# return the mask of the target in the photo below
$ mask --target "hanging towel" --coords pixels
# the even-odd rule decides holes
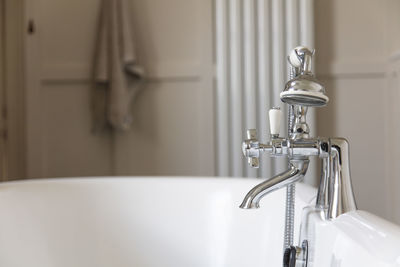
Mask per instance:
[[[144,75],[144,69],[137,63],[133,33],[126,0],[103,0],[101,6],[101,12],[98,39],[94,64],[94,90],[93,99],[94,130],[103,129],[106,125],[110,125],[115,129],[125,130],[129,128],[132,122],[130,106],[138,92],[143,87]]]

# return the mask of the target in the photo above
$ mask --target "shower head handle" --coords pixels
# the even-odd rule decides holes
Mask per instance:
[[[315,52],[315,49],[311,50],[309,48],[302,46],[298,46],[291,51],[288,57],[288,60],[291,65],[295,68],[300,69],[300,73],[303,74],[311,74],[312,72],[312,58]]]

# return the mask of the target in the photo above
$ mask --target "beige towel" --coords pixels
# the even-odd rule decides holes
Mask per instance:
[[[132,30],[129,17],[128,6],[126,0],[102,0],[101,15],[99,29],[99,36],[96,49],[94,72],[94,93],[93,98],[94,128],[98,130],[103,128],[108,124],[114,128],[124,130],[128,129],[132,122],[130,111],[130,105],[140,89],[143,85],[144,75],[144,71],[142,67],[137,64],[135,52],[135,48]]]

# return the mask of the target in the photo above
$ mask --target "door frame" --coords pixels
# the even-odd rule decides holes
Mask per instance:
[[[0,0],[1,2],[1,44],[1,64],[0,68],[1,72],[0,79],[2,87],[1,91],[2,97],[1,105],[2,125],[2,132],[1,137],[4,150],[2,161],[1,181],[5,181],[9,180],[22,179],[26,177],[26,159],[25,106],[24,66],[24,0]]]

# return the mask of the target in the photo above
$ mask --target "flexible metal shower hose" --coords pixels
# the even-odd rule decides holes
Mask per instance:
[[[295,198],[296,186],[294,183],[287,186],[286,199],[285,221],[284,240],[284,249],[292,245],[293,245],[294,233],[295,208]],[[294,114],[293,105],[289,105],[288,116],[288,138],[290,138],[291,130],[293,127],[294,118]],[[295,76],[295,71],[294,67],[290,67],[289,79],[293,79]]]

